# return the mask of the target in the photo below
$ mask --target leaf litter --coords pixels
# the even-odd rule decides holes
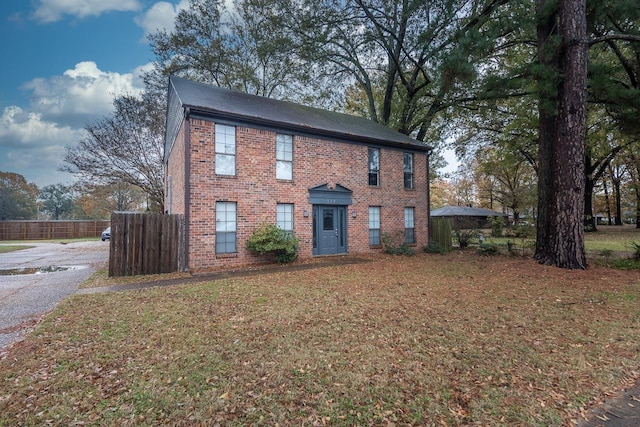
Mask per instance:
[[[640,363],[640,273],[595,267],[577,272],[538,265],[530,259],[480,256],[470,252],[454,252],[446,256],[423,254],[413,257],[372,256],[367,263],[288,272],[267,272],[256,276],[113,294],[77,295],[63,302],[29,337],[5,351],[0,362],[0,425],[69,425],[74,424],[171,425],[567,425],[589,406],[637,376]]]

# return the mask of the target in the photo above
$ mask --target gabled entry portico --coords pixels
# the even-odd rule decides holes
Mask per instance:
[[[332,189],[328,184],[320,185],[309,189],[309,203],[313,205],[312,209],[313,215],[313,255],[329,255],[347,253],[348,249],[347,220],[347,206],[352,204],[351,197],[352,191],[338,184]]]

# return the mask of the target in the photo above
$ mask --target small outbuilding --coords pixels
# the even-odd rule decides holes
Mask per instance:
[[[457,229],[474,229],[491,228],[491,217],[500,217],[507,218],[507,214],[495,211],[489,209],[469,207],[459,206],[446,206],[432,211],[431,214],[432,217],[439,217],[450,218],[452,228]]]

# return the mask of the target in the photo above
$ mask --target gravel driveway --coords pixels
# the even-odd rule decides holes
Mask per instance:
[[[105,265],[108,261],[109,243],[98,240],[69,243],[67,244],[30,242],[26,244],[34,247],[29,249],[0,254],[0,270],[17,269],[25,269],[24,274],[7,275],[3,270],[0,276],[0,350],[24,336],[43,314],[51,310],[66,296],[75,292],[80,284],[89,277],[96,269]],[[31,273],[34,269],[52,270],[52,267],[69,267],[69,270]]]

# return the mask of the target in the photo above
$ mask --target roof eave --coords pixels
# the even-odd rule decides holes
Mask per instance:
[[[367,144],[372,144],[406,149],[410,149],[416,151],[429,152],[434,149],[430,146],[417,141],[414,143],[408,143],[358,135],[338,132],[284,122],[266,119],[261,117],[237,114],[210,108],[204,108],[200,106],[192,106],[183,104],[183,108],[189,108],[191,115],[200,115],[220,118],[231,121],[248,122],[262,126],[269,127],[276,127],[284,130],[297,131],[308,134],[316,135],[321,137],[334,138]]]

